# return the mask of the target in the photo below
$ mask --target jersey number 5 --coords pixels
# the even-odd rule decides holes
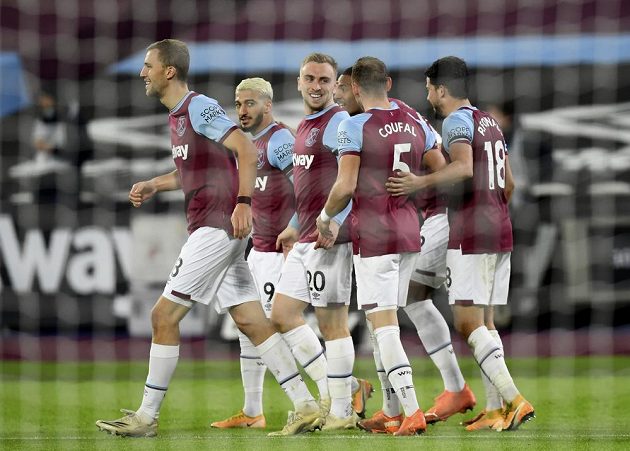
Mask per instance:
[[[484,144],[484,149],[487,155],[488,169],[488,186],[490,190],[495,190],[495,177],[496,179],[496,183],[501,189],[505,188],[505,150],[503,141],[494,141],[494,149],[491,141],[486,141]]]
[[[411,143],[400,143],[394,145],[394,158],[392,170],[395,171],[411,172],[410,167],[405,163],[401,161],[401,157],[403,153],[411,152]]]

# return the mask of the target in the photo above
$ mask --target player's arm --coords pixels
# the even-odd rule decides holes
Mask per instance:
[[[293,183],[293,164],[292,160],[295,138],[290,130],[284,128],[275,132],[270,138],[267,147],[267,159],[272,166],[282,171],[292,185]],[[278,236],[276,242],[276,249],[283,252],[285,258],[299,237],[299,222],[295,211],[286,227]]]
[[[222,143],[235,154],[238,161],[238,170],[239,184],[238,199],[232,217],[232,222],[234,229],[234,236],[237,238],[244,238],[248,236],[252,229],[251,198],[254,190],[257,167],[257,152],[255,146],[247,136],[239,129],[234,129]]]
[[[360,156],[356,154],[347,154],[340,157],[337,178],[330,192],[325,205],[320,215],[317,220],[317,225],[319,236],[315,246],[316,249],[321,247],[327,249],[333,246],[337,236],[338,230],[341,225],[338,218],[344,212],[348,209],[356,189],[360,164]]]
[[[473,154],[471,145],[466,142],[457,142],[450,145],[450,156],[451,162],[442,169],[422,177],[420,183],[421,189],[432,187],[440,187],[449,186],[473,177]]]
[[[195,132],[223,145],[236,154],[238,162],[239,189],[237,203],[231,218],[235,237],[240,239],[248,236],[252,228],[251,198],[254,188],[256,173],[257,153],[255,147],[249,138],[229,119],[221,106],[215,100],[199,94],[193,98],[189,105],[189,116]]]
[[[137,208],[141,206],[143,202],[151,198],[156,193],[160,191],[169,191],[181,188],[181,184],[177,169],[170,173],[155,177],[147,181],[142,181],[135,184],[132,187],[129,194],[129,199],[133,206]]]
[[[419,190],[423,189],[425,181],[424,182],[423,177],[409,172],[399,171],[395,177],[390,177],[386,185],[388,192],[395,196],[405,195],[409,195]],[[447,162],[442,152],[440,147],[434,147],[426,152],[423,157],[423,165],[427,167],[433,172],[441,170],[447,166]]]
[[[508,202],[509,202],[513,194],[515,187],[515,183],[509,162],[508,156],[506,153],[505,158],[505,171],[506,177],[505,182],[505,187],[504,191]]]

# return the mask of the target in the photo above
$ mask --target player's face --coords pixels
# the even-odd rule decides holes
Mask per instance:
[[[164,90],[168,84],[168,80],[166,76],[167,67],[160,62],[157,49],[151,49],[146,54],[143,67],[140,73],[140,77],[144,80],[145,84],[146,95],[148,96],[161,98]]]
[[[357,102],[352,90],[351,80],[351,76],[345,75],[341,75],[338,80],[334,95],[334,101],[351,115],[355,115],[363,111]]]
[[[431,83],[429,78],[427,76],[426,81],[427,97],[427,101],[431,104],[438,118],[443,118],[444,116],[442,109],[441,102],[442,96],[443,98],[442,92],[443,88],[436,86]]]
[[[269,111],[269,107],[271,102],[267,99],[262,97],[259,93],[251,90],[241,90],[236,93],[235,98],[235,106],[240,125],[243,131],[255,134],[259,131],[258,129],[264,118],[264,114]]]
[[[322,110],[333,103],[333,96],[336,82],[335,79],[336,75],[335,71],[331,65],[327,63],[323,63],[309,62],[302,67],[298,79],[298,89],[301,93],[307,110],[307,114],[311,114]]]

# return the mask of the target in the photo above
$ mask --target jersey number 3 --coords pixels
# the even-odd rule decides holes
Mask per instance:
[[[494,144],[490,141],[485,141],[484,146],[487,155],[488,171],[488,187],[491,191],[495,189],[495,178],[497,186],[502,189],[505,188],[505,150],[503,141],[495,141]]]

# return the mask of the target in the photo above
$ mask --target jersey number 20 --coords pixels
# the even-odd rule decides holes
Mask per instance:
[[[492,141],[486,141],[484,144],[484,149],[487,155],[488,169],[488,186],[490,190],[495,190],[495,177],[496,179],[496,183],[501,189],[505,188],[505,150],[503,141],[499,140],[494,142],[494,150]]]

